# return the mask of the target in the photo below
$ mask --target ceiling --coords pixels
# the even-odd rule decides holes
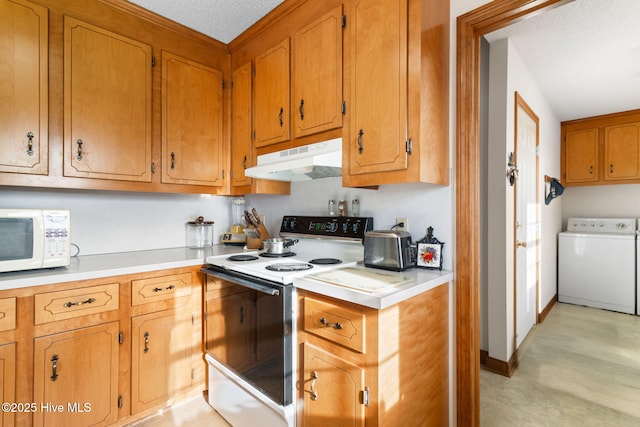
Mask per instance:
[[[505,38],[509,38],[560,121],[568,120],[640,108],[640,0],[577,0],[524,20],[485,36],[490,43]]]
[[[640,108],[640,25],[637,20],[640,15],[640,0],[575,0],[564,5],[521,21],[486,36],[490,43],[508,37],[517,50],[560,121]],[[224,43],[228,43],[277,6],[284,0],[128,0],[142,7],[209,36]]]
[[[142,7],[213,38],[224,43],[229,43],[253,24],[263,17],[284,1],[282,0],[156,0],[129,0],[129,2]]]

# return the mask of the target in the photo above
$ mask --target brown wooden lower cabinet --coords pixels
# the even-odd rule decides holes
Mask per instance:
[[[190,312],[183,310],[170,310],[133,317],[132,322],[132,386],[131,405],[133,414],[168,401],[170,397],[191,387],[191,330],[192,324]]]
[[[365,391],[365,368],[306,342],[303,346],[304,360],[304,426],[311,427],[323,427],[329,425],[337,427],[345,426],[365,426],[365,407],[362,403],[360,396]]]
[[[7,343],[9,344],[0,345],[0,394],[3,402],[16,402],[15,397],[16,373],[16,343]],[[0,425],[5,426],[13,426],[15,417],[13,412],[3,410],[0,414]]]
[[[444,284],[387,308],[378,310],[304,291],[299,292],[298,344],[299,352],[298,402],[304,402],[298,408],[298,425],[303,427],[326,426],[448,426],[449,389],[448,382],[448,285]]]
[[[0,348],[0,392],[3,402],[16,403],[16,412],[3,412],[0,416],[0,426],[90,426],[126,425],[147,416],[179,399],[201,393],[206,388],[201,325],[203,277],[197,266],[23,288],[0,290]]]
[[[77,425],[105,426],[117,422],[118,414],[119,322],[111,322],[101,325],[35,338],[34,353],[34,396],[33,401],[38,407],[34,412],[34,426],[59,426],[63,427]]]

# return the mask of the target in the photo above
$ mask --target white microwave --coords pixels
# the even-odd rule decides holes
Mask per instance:
[[[16,209],[0,209],[0,272],[16,271],[66,266],[70,265],[70,210]]]

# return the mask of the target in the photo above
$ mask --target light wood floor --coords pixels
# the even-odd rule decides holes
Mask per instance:
[[[510,378],[481,370],[481,427],[539,426],[572,427],[640,426],[640,317],[597,309],[557,303],[543,323],[536,325],[521,347],[519,355],[520,363],[514,375]]]
[[[196,397],[176,404],[165,410],[159,412],[154,416],[133,424],[130,426],[141,427],[231,427],[207,402],[204,396],[198,396]]]

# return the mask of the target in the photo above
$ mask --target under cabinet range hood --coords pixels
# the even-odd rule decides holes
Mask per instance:
[[[331,177],[337,177],[342,175],[342,138],[330,140],[258,156],[256,166],[245,169],[245,176],[256,178],[291,182]]]

